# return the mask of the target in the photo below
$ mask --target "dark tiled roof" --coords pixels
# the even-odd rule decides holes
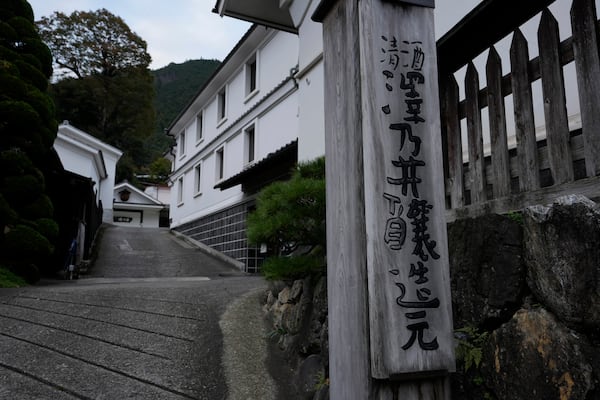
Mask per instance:
[[[269,154],[264,158],[248,167],[237,174],[225,180],[218,183],[214,188],[224,190],[245,182],[255,175],[270,169],[275,168],[283,162],[281,161],[287,161],[291,155],[297,159],[298,139],[296,139],[277,150]]]

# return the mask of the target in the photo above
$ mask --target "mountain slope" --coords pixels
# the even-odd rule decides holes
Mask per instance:
[[[154,82],[156,93],[155,101],[156,113],[156,125],[154,134],[148,144],[149,162],[163,154],[171,144],[171,139],[166,136],[164,131],[191,100],[219,66],[221,61],[200,59],[187,61],[181,64],[172,63],[167,66],[151,72],[155,78]]]

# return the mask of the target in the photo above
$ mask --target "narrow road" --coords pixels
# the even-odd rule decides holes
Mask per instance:
[[[239,340],[222,334],[223,319],[228,313],[228,307],[244,298],[249,332],[231,332],[230,336],[240,335],[260,347],[263,327],[255,300],[264,284],[263,278],[244,275],[232,267],[212,258],[174,237],[166,230],[119,228],[111,226],[104,230],[96,264],[89,275],[75,281],[47,281],[37,286],[19,289],[0,289],[0,399],[145,399],[190,399],[221,400],[230,399],[228,387],[236,384],[223,360],[236,352],[232,347],[246,345]],[[269,399],[270,394],[248,394],[247,399]],[[259,374],[260,386],[270,390],[269,377],[263,378]],[[259,351],[255,358],[260,362],[262,356]]]

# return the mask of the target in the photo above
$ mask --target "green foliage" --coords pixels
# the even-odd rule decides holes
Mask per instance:
[[[17,213],[6,200],[0,192],[0,227],[4,227],[8,225],[13,225],[18,219],[18,215]]]
[[[220,64],[219,60],[205,60],[192,60],[179,64],[172,63],[167,66],[157,70],[153,71],[154,79],[154,84],[156,92],[155,104],[157,111],[157,133],[164,135],[164,131],[197,93],[204,84],[212,75]]]
[[[46,262],[54,250],[50,241],[37,231],[29,226],[23,225],[18,225],[6,232],[0,247],[2,255],[3,264],[7,266],[14,272],[31,282],[39,279],[39,266]]]
[[[59,227],[57,223],[53,220],[49,218],[41,218],[35,221],[35,226],[38,232],[42,234],[46,238],[51,241],[53,241],[58,238],[59,232]]]
[[[289,181],[276,182],[263,189],[258,195],[256,210],[248,216],[247,236],[250,242],[256,244],[266,244],[272,254],[261,267],[266,279],[294,279],[324,271],[324,257],[322,253],[326,246],[324,158],[320,158],[309,163],[301,164],[297,167]]]
[[[167,159],[163,157],[159,157],[152,162],[149,167],[148,170],[150,177],[149,181],[156,183],[162,183],[166,182],[171,171],[171,162]]]
[[[522,212],[509,212],[507,215],[507,217],[522,226],[524,224],[524,220]]]
[[[88,12],[76,11],[69,15],[58,12],[37,22],[38,28],[53,52],[56,64],[63,72],[63,79],[52,85],[52,94],[57,106],[57,115],[60,120],[65,120],[105,142],[122,150],[124,155],[117,166],[117,178],[132,180],[135,172],[139,167],[150,162],[145,151],[145,144],[153,131],[155,118],[153,77],[148,68],[151,58],[147,51],[147,43],[130,30],[123,20],[104,9]]]
[[[145,41],[131,30],[123,19],[104,9],[93,11],[75,11],[69,15],[57,11],[51,16],[42,18],[37,24],[41,36],[52,51],[55,63],[60,68],[69,71],[79,78],[95,75],[113,76],[116,72],[128,69],[132,67],[146,69],[151,62],[151,58],[147,51],[147,45]]]
[[[51,150],[57,130],[53,104],[47,92],[48,80],[52,73],[52,57],[48,48],[41,40],[34,25],[32,8],[25,0],[3,0],[0,5],[0,264],[31,281],[39,278],[39,266],[47,262],[53,248],[45,235],[51,233],[53,206],[46,192],[44,173],[53,174],[54,168],[50,161],[52,154]],[[39,225],[34,222],[40,218],[49,219]]]
[[[319,371],[316,376],[316,379],[315,390],[318,391],[329,386],[330,384],[330,380],[328,376],[323,371]]]
[[[280,280],[294,280],[303,278],[307,276],[322,274],[325,270],[325,262],[324,257],[320,256],[304,255],[298,255],[300,256],[280,257],[276,256],[267,258],[261,267],[261,271],[266,279],[275,281]]]
[[[165,131],[180,113],[190,102],[200,89],[213,74],[220,64],[219,60],[190,60],[180,64],[171,63],[167,66],[152,72],[154,79],[154,86],[156,94],[154,102],[156,113],[156,122],[154,130],[154,135],[145,142],[145,147],[149,160],[153,160],[163,155],[173,144],[173,139],[165,134]]]
[[[50,198],[46,195],[41,195],[33,201],[22,206],[19,209],[21,216],[29,220],[34,220],[44,218],[50,218],[53,216],[54,210],[52,202]]]
[[[482,349],[489,337],[489,332],[485,331],[481,332],[475,327],[468,326],[455,331],[455,336],[457,336],[456,358],[459,363],[462,363],[464,367],[464,371],[467,371],[474,366],[479,369],[483,356]]]
[[[266,338],[270,340],[277,340],[278,342],[282,340],[284,336],[288,333],[286,329],[282,327],[277,327],[277,328],[271,331],[266,334]]]
[[[22,278],[16,275],[7,269],[0,267],[0,288],[16,288],[26,286],[27,282]]]
[[[43,194],[44,189],[43,180],[41,183],[38,177],[33,175],[13,176],[15,175],[6,177],[2,183],[2,187],[4,188],[3,193],[6,199],[17,204],[27,203],[35,200]]]
[[[3,0],[0,3],[0,20],[8,20],[14,17],[22,17],[31,22],[32,24],[34,18],[32,9],[28,2],[23,0]]]

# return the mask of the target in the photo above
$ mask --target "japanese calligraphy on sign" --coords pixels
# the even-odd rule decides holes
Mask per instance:
[[[364,137],[366,151],[372,153],[365,156],[365,186],[365,200],[368,242],[367,249],[367,261],[369,276],[369,303],[371,319],[371,346],[373,375],[377,378],[388,378],[408,373],[454,371],[451,306],[449,291],[449,280],[443,184],[443,172],[441,168],[441,146],[435,44],[432,34],[412,29],[414,24],[391,23],[375,27],[371,37],[374,42],[369,57],[371,101],[367,124],[375,129]],[[396,14],[398,20],[412,11],[389,4],[390,14]],[[409,6],[418,15],[429,15],[431,10]]]

